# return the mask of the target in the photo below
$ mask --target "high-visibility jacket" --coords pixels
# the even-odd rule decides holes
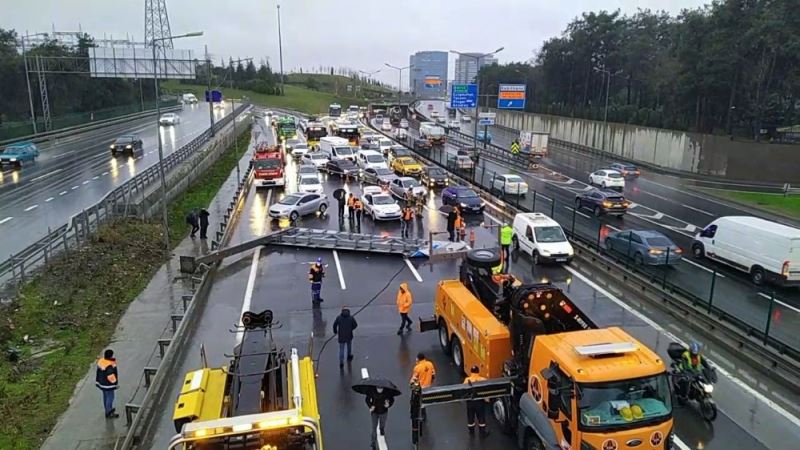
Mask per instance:
[[[113,390],[118,388],[118,381],[117,377],[118,375],[116,363],[116,358],[107,359],[105,358],[101,358],[97,361],[96,372],[96,386],[103,390]]]
[[[399,313],[406,314],[410,312],[413,303],[413,299],[412,295],[409,290],[407,283],[401,283],[396,299],[397,308]]]
[[[513,231],[513,227],[506,225],[501,228],[500,233],[500,237],[501,245],[511,245],[512,241]]]
[[[349,197],[347,201],[347,206],[351,208],[354,207],[355,202],[356,198],[354,197]]]
[[[403,220],[408,221],[412,220],[414,215],[414,212],[412,208],[408,207],[403,210]]]
[[[698,354],[693,359],[689,351],[684,351],[682,355],[682,359],[681,366],[682,369],[694,372],[701,372],[703,368],[703,359],[702,355]]]
[[[486,378],[478,374],[472,373],[470,375],[465,378],[462,384],[475,383],[475,382],[484,381],[486,380]]]
[[[358,199],[357,198],[354,202],[354,205],[353,205],[356,210],[359,210],[363,208],[363,203]]]
[[[423,359],[416,364],[413,370],[412,379],[416,378],[419,382],[420,386],[424,388],[432,385],[433,379],[436,373],[435,368],[432,362],[426,359]]]
[[[460,229],[463,225],[464,224],[463,219],[460,214],[457,214],[456,217],[454,224],[455,229]]]

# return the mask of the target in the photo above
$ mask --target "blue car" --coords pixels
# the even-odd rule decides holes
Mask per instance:
[[[638,265],[676,265],[682,258],[682,249],[661,232],[647,230],[624,230],[617,232],[610,233],[605,240],[605,246],[608,251],[626,256],[632,259]]]
[[[491,144],[492,140],[492,133],[487,131],[485,132],[481,130],[477,132],[477,141],[482,143]]]
[[[470,188],[461,186],[450,186],[442,189],[442,205],[457,206],[465,213],[482,213],[486,204],[478,195],[475,191]]]
[[[22,163],[33,162],[39,155],[39,151],[36,145],[31,142],[20,142],[7,146],[4,150],[0,151],[0,168],[3,164],[7,164],[17,168],[21,167]]]

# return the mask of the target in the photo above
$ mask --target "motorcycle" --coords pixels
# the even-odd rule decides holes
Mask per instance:
[[[675,343],[671,343],[668,348],[668,352],[672,361],[671,366],[670,377],[673,391],[679,404],[684,405],[691,401],[697,404],[700,412],[702,416],[706,421],[711,422],[715,420],[717,416],[717,407],[715,402],[712,397],[714,388],[713,383],[717,381],[716,372],[712,366],[704,367],[702,373],[692,373],[681,370],[681,356],[686,350],[682,345]]]

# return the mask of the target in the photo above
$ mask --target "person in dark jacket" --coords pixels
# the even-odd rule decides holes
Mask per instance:
[[[394,396],[390,395],[381,388],[377,388],[368,393],[365,400],[371,414],[371,446],[373,450],[377,448],[377,429],[380,425],[380,434],[385,436],[385,427],[388,414],[388,409],[394,404]]]
[[[345,215],[345,206],[347,202],[347,199],[343,192],[343,194],[338,198],[337,197],[338,207],[339,220],[341,223],[344,219]]]
[[[96,385],[101,391],[103,395],[103,404],[106,418],[118,418],[119,414],[115,412],[114,404],[114,392],[118,387],[118,375],[116,361],[113,350],[107,349],[104,353],[103,357],[97,361],[96,370]]]
[[[458,212],[457,212],[456,208],[452,208],[449,212],[447,218],[447,230],[449,234],[449,240],[454,243],[455,240],[455,223],[458,216]]]
[[[309,273],[309,282],[311,283],[312,301],[312,306],[319,307],[320,302],[322,302],[321,293],[322,279],[324,278],[325,274],[324,266],[322,262],[322,258],[317,258],[316,262],[312,264]]]
[[[186,223],[192,227],[190,234],[190,238],[195,238],[196,234],[199,229],[199,220],[197,208],[193,208],[186,217]]]
[[[209,224],[209,219],[210,213],[204,208],[200,210],[199,217],[200,235],[200,239],[207,239],[207,231]]]
[[[348,362],[353,360],[352,349],[353,332],[357,327],[358,325],[355,319],[351,314],[349,309],[345,306],[343,306],[340,314],[335,320],[333,326],[333,333],[337,335],[339,346],[339,365],[341,369],[344,365],[345,351],[346,349],[347,359]]]

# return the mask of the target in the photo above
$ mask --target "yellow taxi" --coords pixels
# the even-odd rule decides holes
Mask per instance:
[[[391,168],[397,173],[404,176],[415,175],[420,175],[422,171],[422,165],[418,161],[411,157],[400,157],[393,160]]]

